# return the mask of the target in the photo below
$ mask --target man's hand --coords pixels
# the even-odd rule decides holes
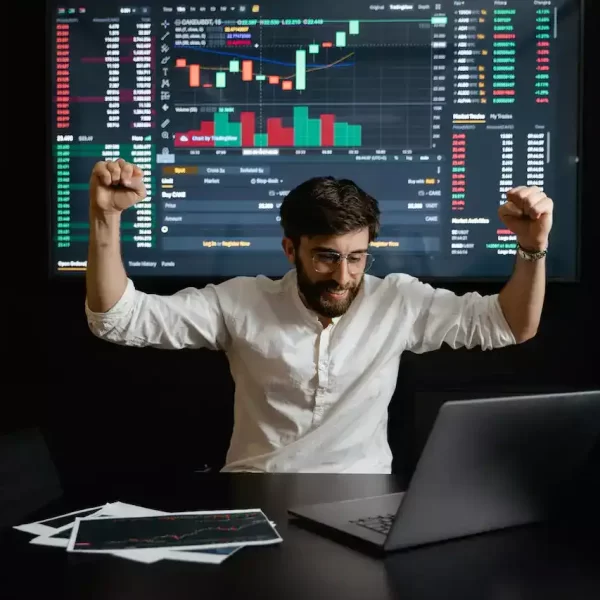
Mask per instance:
[[[140,168],[121,159],[113,162],[99,162],[95,165],[90,178],[90,210],[104,214],[118,214],[146,197],[146,191],[143,181],[143,174]]]
[[[507,194],[507,202],[500,207],[498,213],[501,220],[517,237],[517,241],[525,250],[536,251],[545,250],[548,245],[549,235],[552,227],[553,209],[553,201],[538,187],[529,187],[522,186],[511,189]]]

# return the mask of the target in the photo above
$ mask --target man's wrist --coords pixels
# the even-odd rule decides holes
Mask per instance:
[[[525,252],[531,254],[535,254],[541,252],[546,252],[548,249],[548,241],[535,243],[528,241],[522,241],[517,238],[517,243],[520,248]]]
[[[89,216],[91,222],[103,225],[115,225],[119,226],[121,219],[121,212],[115,211],[103,211],[94,207],[90,205]]]

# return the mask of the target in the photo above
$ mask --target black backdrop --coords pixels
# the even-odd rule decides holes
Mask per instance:
[[[81,282],[48,282],[47,322],[48,368],[45,381],[39,381],[35,371],[23,383],[48,384],[33,402],[16,396],[14,408],[2,423],[2,430],[31,426],[42,427],[67,487],[71,481],[110,479],[121,473],[130,473],[217,468],[223,464],[232,426],[233,384],[224,355],[207,351],[164,351],[118,347],[96,340],[87,329],[84,313],[85,285]],[[599,159],[596,139],[599,131],[597,109],[591,86],[592,70],[586,68],[584,122],[582,283],[549,285],[539,336],[524,345],[491,352],[442,350],[421,356],[405,354],[400,370],[397,389],[390,407],[390,441],[395,457],[395,471],[410,472],[439,406],[446,399],[512,394],[600,388],[600,360],[598,346],[600,298],[595,290],[600,269],[597,224],[600,220],[595,175]],[[184,286],[205,284],[192,281],[155,282],[136,280],[136,286],[148,292],[171,293]],[[475,290],[483,294],[498,292],[501,286],[489,284],[472,285],[457,284],[446,286],[458,293]],[[591,64],[594,28],[588,8],[586,39],[587,67]],[[34,318],[39,320],[39,305]]]

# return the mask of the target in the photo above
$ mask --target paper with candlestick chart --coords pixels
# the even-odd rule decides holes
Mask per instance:
[[[48,524],[42,529],[37,528],[37,523],[20,525],[14,528],[31,534],[40,533],[37,537],[32,537],[28,543],[39,546],[67,549],[74,530],[76,519],[82,521],[88,519],[121,519],[134,517],[169,516],[167,512],[142,507],[121,502],[112,502],[100,507],[96,507],[89,509],[83,509],[41,521]],[[241,549],[244,545],[228,545],[224,547],[191,549],[171,549],[141,546],[133,549],[118,549],[105,553],[118,557],[146,564],[150,564],[163,560],[211,564],[219,564]],[[231,518],[226,516],[232,513],[221,510],[223,526],[233,531]],[[275,528],[276,524],[270,520],[270,527]]]

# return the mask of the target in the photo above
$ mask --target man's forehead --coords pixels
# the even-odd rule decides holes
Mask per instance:
[[[369,240],[368,229],[360,230],[359,231],[337,236],[316,236],[304,238],[305,247],[311,251],[320,250],[331,250],[343,253],[359,252],[368,250],[368,244]]]

